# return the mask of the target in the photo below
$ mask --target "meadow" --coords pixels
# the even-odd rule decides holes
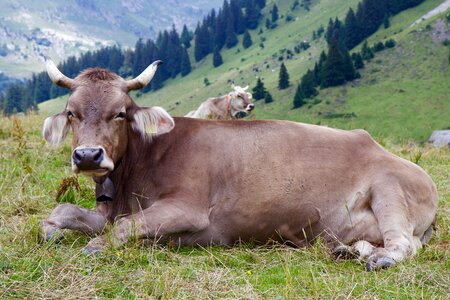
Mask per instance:
[[[51,148],[44,143],[40,133],[44,116],[33,113],[27,116],[0,119],[0,299],[20,298],[63,298],[67,299],[96,298],[214,299],[218,298],[241,299],[448,299],[450,295],[450,149],[421,146],[414,143],[396,144],[385,138],[377,140],[391,151],[420,165],[431,175],[439,190],[439,204],[436,230],[429,244],[413,258],[405,260],[395,267],[377,272],[366,272],[363,262],[339,260],[332,259],[329,249],[319,240],[312,247],[298,249],[279,244],[267,245],[238,244],[234,247],[177,247],[138,241],[131,242],[119,249],[109,249],[97,256],[85,255],[82,250],[91,237],[68,230],[60,241],[44,242],[40,234],[39,224],[59,202],[69,202],[90,208],[95,206],[93,182],[87,177],[72,175],[69,158],[72,150],[68,141],[61,148]],[[57,202],[57,193],[63,193]]]
[[[349,7],[355,7],[359,0],[334,1],[326,0],[316,2],[309,13],[304,10],[290,11],[291,0],[279,0],[278,5],[282,17],[277,28],[250,31],[255,46],[245,50],[233,48],[223,51],[224,65],[212,68],[211,55],[193,66],[194,70],[188,76],[167,81],[164,88],[148,93],[133,92],[132,96],[141,106],[161,105],[173,115],[183,115],[208,97],[223,94],[229,90],[229,79],[240,85],[253,87],[257,77],[262,77],[266,87],[276,99],[272,104],[257,102],[255,112],[250,118],[265,119],[286,119],[347,129],[366,128],[380,144],[392,152],[421,166],[430,174],[439,189],[439,203],[436,229],[429,244],[412,259],[407,259],[392,268],[375,272],[366,272],[364,262],[336,260],[330,255],[330,250],[319,240],[310,248],[294,248],[279,244],[271,245],[238,244],[233,247],[177,247],[135,240],[118,249],[109,249],[97,256],[85,255],[82,250],[91,237],[68,230],[60,241],[44,242],[40,234],[40,223],[59,202],[70,202],[88,208],[95,207],[94,184],[89,178],[73,175],[70,166],[70,138],[58,149],[46,145],[41,136],[41,127],[46,116],[62,111],[68,96],[50,100],[39,105],[39,113],[0,119],[0,299],[47,298],[77,299],[81,298],[230,299],[450,299],[450,148],[433,148],[425,142],[432,130],[448,128],[450,77],[447,47],[432,39],[437,31],[434,26],[443,16],[437,16],[412,28],[407,27],[443,0],[429,0],[392,18],[390,28],[381,29],[369,39],[369,44],[394,38],[399,46],[381,52],[361,70],[362,78],[345,86],[323,90],[304,107],[292,110],[292,101],[298,80],[312,66],[325,46],[324,38],[311,43],[311,48],[285,61],[291,77],[292,86],[285,90],[277,90],[280,48],[291,49],[303,40],[311,41],[311,32],[338,15],[342,20]],[[285,22],[287,13],[294,17],[292,22]],[[206,77],[212,83],[206,87],[203,82]],[[263,11],[268,17],[271,4]],[[352,118],[332,117],[350,114]],[[264,39],[264,48],[257,46]]]

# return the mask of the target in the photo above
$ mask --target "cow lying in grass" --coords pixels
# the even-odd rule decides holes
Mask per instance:
[[[237,119],[240,113],[247,113],[253,110],[254,105],[250,100],[252,97],[251,93],[246,92],[248,85],[244,88],[232,85],[234,90],[226,95],[208,99],[201,104],[197,110],[189,112],[186,117],[206,119],[226,120],[229,119]]]
[[[336,256],[365,258],[369,270],[387,267],[415,254],[430,239],[437,209],[437,190],[430,177],[418,166],[387,152],[363,130],[346,131],[312,125],[283,121],[208,121],[182,117],[173,118],[161,107],[139,107],[128,95],[128,91],[142,88],[148,84],[156,71],[159,62],[155,62],[136,78],[128,81],[109,71],[97,68],[86,70],[73,80],[62,74],[52,62],[47,61],[47,70],[53,82],[72,91],[65,109],[60,113],[46,119],[42,134],[49,143],[57,144],[64,140],[69,131],[73,131],[73,151],[71,159],[73,172],[91,176],[96,183],[97,207],[91,210],[71,204],[60,204],[42,224],[45,237],[49,240],[57,231],[67,228],[100,235],[91,240],[84,250],[89,253],[99,252],[109,245],[122,246],[131,237],[176,243],[182,245],[232,245],[238,241],[255,241],[263,243],[270,239],[301,247],[310,244],[319,236],[335,249]],[[109,223],[115,226],[109,235],[103,233]]]

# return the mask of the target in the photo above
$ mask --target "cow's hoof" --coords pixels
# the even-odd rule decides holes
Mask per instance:
[[[332,251],[332,255],[337,259],[354,259],[358,258],[359,254],[358,252],[353,250],[351,247],[344,245],[339,245]]]
[[[374,257],[373,258],[369,258],[369,259],[366,264],[366,267],[367,271],[373,271],[381,269],[385,269],[394,265],[395,265],[395,261],[391,258],[386,257],[382,257],[378,258]]]
[[[96,255],[100,253],[101,253],[102,249],[97,247],[89,246],[90,245],[86,246],[83,250],[83,253],[89,255]]]
[[[42,230],[41,230],[43,238],[44,238],[46,242],[53,241],[57,242],[61,240],[63,237],[62,230],[59,228],[50,224],[42,223]]]

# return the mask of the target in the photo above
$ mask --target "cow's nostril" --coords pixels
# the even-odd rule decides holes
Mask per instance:
[[[78,162],[81,161],[82,158],[80,154],[76,151],[74,151],[73,156],[74,161]]]
[[[93,158],[94,162],[100,162],[102,159],[103,155],[103,151],[100,147],[100,149],[96,149],[95,153]]]

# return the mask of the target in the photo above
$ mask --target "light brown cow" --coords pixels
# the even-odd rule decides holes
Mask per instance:
[[[100,234],[109,223],[116,225],[109,238],[103,234],[91,240],[85,249],[88,253],[101,251],[110,243],[116,246],[126,243],[131,235],[141,239],[169,240],[183,245],[210,244],[232,245],[237,241],[278,241],[297,246],[309,245],[319,236],[335,249],[336,255],[366,259],[369,270],[390,266],[415,253],[425,243],[430,239],[437,209],[437,193],[434,183],[419,166],[386,152],[363,130],[348,131],[285,121],[211,121],[180,117],[174,119],[161,108],[140,108],[128,95],[129,90],[140,88],[148,84],[159,63],[153,63],[142,75],[128,82],[104,69],[89,69],[74,79],[66,78],[50,60],[47,64],[48,73],[55,83],[71,89],[72,93],[64,111],[46,120],[42,134],[48,142],[56,144],[64,139],[69,130],[73,130],[72,170],[92,176],[97,183],[97,209],[90,210],[70,204],[59,205],[43,223],[43,230],[47,239],[61,229],[66,228]]]
[[[185,115],[186,117],[206,119],[226,120],[233,119],[237,119],[240,113],[248,113],[254,109],[254,104],[250,100],[253,94],[246,92],[249,86],[243,87],[232,85],[234,90],[226,95],[220,97],[210,98],[202,103],[196,111],[192,111]]]

